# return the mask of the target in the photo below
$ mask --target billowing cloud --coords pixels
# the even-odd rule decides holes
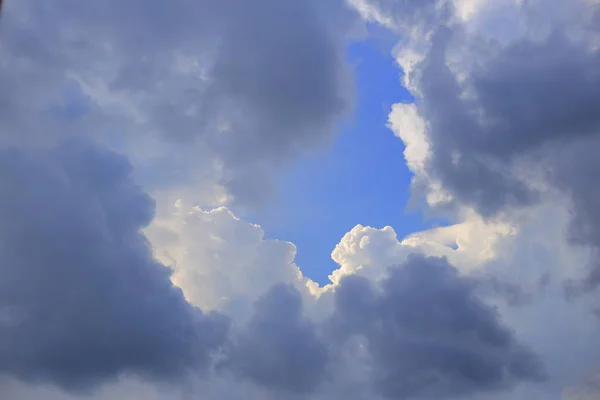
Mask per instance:
[[[364,335],[373,358],[374,383],[378,390],[389,398],[443,398],[469,395],[479,391],[483,392],[501,389],[521,380],[541,380],[545,375],[540,362],[535,355],[518,343],[512,332],[502,325],[494,309],[481,302],[474,294],[472,282],[459,276],[458,271],[442,259],[411,255],[405,264],[391,270],[389,276],[377,287],[363,277],[345,277],[335,293],[335,325],[342,336],[357,334]]]
[[[153,259],[148,242],[140,232],[153,218],[154,202],[130,179],[131,168],[125,158],[86,142],[72,141],[50,150],[3,149],[0,153],[0,275],[0,307],[3,317],[0,321],[0,372],[30,382],[50,382],[71,390],[85,390],[126,373],[166,381],[183,378],[189,369],[199,373],[209,365],[211,351],[217,349],[227,337],[228,319],[216,314],[204,314],[185,300],[181,290],[171,283],[170,270]]]
[[[229,209],[222,207],[208,211],[190,206],[183,201],[177,201],[170,211],[156,219],[146,232],[153,244],[156,257],[173,269],[172,279],[176,285],[182,288],[187,299],[193,304],[204,309],[219,310],[224,312],[238,320],[247,320],[252,311],[252,302],[267,291],[274,285],[280,283],[291,284],[298,288],[305,296],[309,296],[310,289],[316,289],[318,285],[305,277],[295,263],[296,247],[290,242],[266,239],[262,226],[249,223],[235,216]]]
[[[411,84],[418,96],[416,107],[398,105],[390,118],[390,125],[407,144],[406,156],[415,173],[415,195],[426,195],[429,204],[473,208],[486,217],[554,199],[556,191],[570,198],[573,216],[569,237],[574,244],[597,247],[600,243],[597,237],[600,224],[595,212],[597,195],[593,181],[597,171],[596,150],[600,131],[597,109],[600,102],[600,54],[598,50],[599,32],[593,16],[600,12],[597,4],[575,0],[567,10],[555,1],[519,3],[511,2],[513,11],[519,17],[510,20],[516,34],[509,35],[504,31],[494,31],[458,24],[430,25],[431,41],[417,64],[410,64]],[[598,270],[595,266],[580,289],[591,289],[597,285]],[[519,27],[525,18],[529,18],[529,29],[522,34]]]

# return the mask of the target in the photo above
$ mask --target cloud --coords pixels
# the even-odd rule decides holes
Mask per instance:
[[[236,324],[231,357],[224,371],[253,384],[245,390],[256,391],[262,396],[309,393],[316,398],[341,395],[373,395],[371,388],[374,383],[373,369],[384,368],[385,364],[353,339],[340,339],[340,335],[366,334],[361,329],[377,329],[381,322],[370,319],[371,308],[362,309],[363,302],[345,313],[355,319],[351,326],[330,320],[331,314],[337,313],[335,298],[343,291],[346,277],[362,279],[367,287],[378,288],[389,278],[387,267],[391,265],[404,265],[414,252],[448,257],[461,271],[456,280],[464,283],[474,301],[485,308],[483,301],[501,306],[502,317],[518,315],[522,312],[506,308],[507,302],[516,301],[521,305],[535,293],[534,302],[526,303],[534,314],[544,299],[537,297],[540,273],[538,268],[524,269],[517,275],[517,267],[506,271],[507,265],[532,256],[529,243],[519,252],[512,248],[534,233],[523,228],[517,230],[512,226],[475,219],[458,225],[415,234],[399,241],[392,228],[376,229],[358,225],[343,238],[331,256],[340,266],[331,276],[332,283],[324,287],[313,286],[307,291],[306,281],[293,261],[295,249],[290,243],[266,240],[261,227],[236,218],[229,210],[222,208],[210,211],[203,211],[180,202],[175,209],[175,218],[157,221],[157,225],[168,230],[159,235],[160,229],[149,234],[166,263],[175,265],[174,281],[183,287],[187,297],[195,304],[209,304],[233,316]],[[496,392],[501,388],[512,394],[519,377],[499,380],[494,388],[471,388],[479,393]],[[559,226],[541,228],[557,232],[556,238],[562,240]],[[317,350],[296,354],[294,349],[306,347]],[[332,325],[337,327],[334,335],[328,335]],[[432,303],[443,303],[432,294]],[[529,223],[535,227],[540,226],[537,219]],[[256,298],[254,310],[247,306]],[[510,337],[512,332],[498,322]],[[509,258],[515,253],[520,255],[518,260]],[[450,320],[455,310],[451,309],[447,314]],[[383,343],[390,343],[393,338],[386,337]],[[361,299],[353,291],[352,299]],[[307,341],[314,346],[300,346]],[[227,298],[222,300],[217,296],[221,293]],[[553,248],[560,250],[555,244],[547,244]],[[490,313],[499,321],[490,306]],[[548,210],[539,213],[541,219]],[[515,350],[519,346],[514,338]],[[288,282],[278,286],[276,282]]]
[[[302,298],[299,292],[291,285],[277,284],[255,302],[255,312],[245,329],[238,339],[228,361],[231,368],[239,375],[269,389],[286,393],[307,394],[313,392],[325,377],[328,360],[328,351],[326,345],[318,338],[316,326],[302,314]]]
[[[592,400],[597,398],[600,394],[600,380],[597,375],[592,376],[588,379],[584,383],[581,387],[575,387],[567,389],[563,392],[562,399],[565,400]]]
[[[88,132],[110,146],[130,153],[137,164],[150,167],[156,163],[171,171],[170,186],[174,178],[188,184],[193,177],[173,173],[186,164],[188,169],[199,163],[210,170],[212,159],[224,166],[219,178],[239,200],[256,201],[265,199],[272,170],[290,162],[296,156],[326,143],[335,135],[335,124],[352,108],[352,77],[344,61],[344,46],[348,36],[354,34],[358,21],[342,0],[324,4],[311,0],[245,2],[237,0],[188,2],[183,0],[169,2],[106,1],[98,5],[61,0],[48,7],[35,1],[13,2],[4,8],[0,52],[2,59],[2,129],[20,132],[25,141],[44,140],[49,127],[62,135]]]
[[[455,23],[440,27],[431,26],[431,44],[421,50],[420,62],[410,65],[410,83],[418,97],[415,106],[396,106],[390,118],[390,125],[407,144],[406,157],[416,175],[414,180],[415,196],[427,196],[427,204],[437,207],[472,207],[488,219],[511,210],[554,200],[557,191],[570,199],[573,216],[569,237],[573,244],[596,247],[600,245],[598,232],[600,221],[594,212],[597,196],[593,180],[598,168],[595,153],[599,143],[600,123],[596,113],[600,83],[598,30],[592,19],[600,12],[597,5],[577,1],[567,10],[559,2],[545,1],[511,5],[512,13],[519,16],[509,20],[517,33],[509,36],[505,32],[481,28],[474,22],[466,26]],[[596,266],[579,289],[590,290],[598,285]],[[485,6],[471,20],[487,20]],[[528,17],[530,26],[524,32],[518,28]]]
[[[162,381],[177,380],[184,377],[188,370],[200,372],[209,366],[210,354],[224,342],[228,327],[228,319],[217,314],[206,314],[187,303],[180,289],[171,284],[170,270],[153,259],[148,242],[140,232],[153,218],[154,203],[131,179],[131,168],[125,158],[84,141],[71,141],[52,149],[5,149],[0,151],[0,275],[0,308],[6,316],[0,323],[0,372],[31,382],[53,383],[69,390],[85,391],[127,373]]]
[[[363,335],[373,359],[373,379],[377,390],[389,398],[445,398],[470,395],[474,393],[504,389],[519,381],[544,380],[545,374],[541,363],[533,353],[521,345],[511,331],[502,325],[494,309],[481,302],[474,294],[472,282],[459,276],[458,271],[443,259],[413,255],[402,265],[391,270],[388,277],[376,286],[364,277],[350,276],[343,279],[335,294],[334,326],[343,338],[353,334]]]
[[[346,234],[331,256],[340,267],[330,275],[331,284],[321,287],[304,276],[294,260],[297,248],[291,243],[266,239],[262,227],[239,220],[229,208],[204,209],[187,204],[261,203],[267,196],[271,175],[299,155],[331,140],[337,123],[352,107],[352,80],[344,61],[344,42],[359,24],[343,1],[239,1],[56,1],[51,7],[32,0],[6,3],[0,27],[0,360],[0,397],[74,400],[86,394],[97,400],[140,396],[160,400],[201,395],[211,399],[345,398],[441,398],[465,396],[499,399],[555,398],[597,366],[597,322],[588,315],[593,303],[584,298],[570,304],[562,298],[561,280],[582,278],[581,268],[589,259],[584,250],[564,244],[565,221],[571,221],[570,243],[599,248],[595,182],[598,120],[593,111],[598,99],[598,13],[593,2],[552,0],[479,2],[357,0],[350,3],[367,19],[381,23],[403,35],[396,52],[406,83],[418,99],[414,105],[396,105],[388,123],[407,145],[404,157],[413,171],[415,196],[424,195],[429,206],[442,208],[461,223],[399,238],[391,227],[379,229],[359,225]],[[592,290],[598,283],[593,272],[575,290]],[[141,182],[159,203],[159,217],[154,221],[154,202],[135,182]],[[85,140],[82,136],[127,154],[132,161]],[[572,214],[560,207],[566,196]]]
[[[252,312],[252,303],[276,284],[291,284],[300,290],[304,296],[310,296],[310,290],[316,288],[317,284],[304,276],[295,262],[296,246],[290,242],[266,239],[262,226],[249,223],[237,217],[229,209],[222,207],[208,211],[191,206],[181,199],[169,210],[156,218],[146,232],[152,243],[156,257],[173,269],[172,281],[181,288],[189,302],[205,310],[210,309],[225,312],[239,322],[247,320]]]
[[[137,383],[135,376],[159,378],[151,372],[123,369],[124,376],[118,383],[102,385],[92,398],[99,400],[141,394],[148,398],[171,399],[179,391],[216,398],[245,398],[249,399],[310,396],[316,399],[389,395],[404,390],[385,383],[384,376],[396,376],[408,381],[422,370],[444,368],[438,386],[415,385],[407,388],[422,396],[435,395],[443,387],[454,393],[496,394],[495,399],[524,399],[537,386],[544,396],[554,396],[565,388],[564,384],[592,366],[595,353],[588,348],[595,343],[596,331],[586,309],[570,306],[555,293],[558,282],[552,281],[547,289],[549,296],[541,297],[525,308],[506,308],[499,303],[502,318],[489,306],[490,294],[477,289],[478,272],[490,268],[497,272],[513,264],[518,266],[506,273],[521,269],[518,283],[534,282],[537,286],[538,268],[518,264],[547,252],[549,262],[572,263],[577,259],[563,259],[565,250],[551,240],[539,249],[532,245],[538,238],[549,239],[531,229],[556,232],[556,238],[561,239],[560,226],[541,226],[537,219],[517,232],[477,221],[414,235],[399,241],[391,228],[379,230],[359,225],[344,238],[334,253],[343,271],[332,285],[309,292],[300,279],[268,289],[275,282],[287,279],[294,253],[288,253],[289,243],[264,240],[261,227],[237,219],[226,209],[204,211],[179,203],[174,225],[165,224],[176,233],[162,249],[179,249],[187,268],[195,268],[201,277],[180,280],[186,294],[194,303],[211,299],[212,293],[203,298],[203,289],[217,275],[232,283],[223,286],[223,291],[239,299],[236,306],[221,308],[234,317],[234,330],[225,353],[228,361],[220,370],[186,389],[177,385],[166,392],[150,385]],[[552,381],[539,385],[516,385],[528,381],[526,374],[509,373],[511,362],[518,364],[519,355],[532,362],[536,359],[527,348],[526,343],[542,356],[545,365],[552,374]],[[43,387],[8,384],[3,390],[12,398],[31,399],[42,397],[73,400],[79,398]],[[468,375],[468,364],[451,364],[438,351],[458,354],[450,360],[460,361],[459,356],[504,371],[483,383]],[[485,337],[471,341],[479,328],[508,339],[497,348]],[[442,260],[410,256],[414,252],[449,256],[461,273]],[[207,253],[220,257],[235,256],[231,261],[210,263]],[[539,329],[557,318],[565,322],[550,331]],[[469,317],[475,319],[472,325],[456,325]],[[478,239],[494,235],[500,237],[487,243]],[[543,221],[549,210],[540,210],[538,217]],[[426,326],[434,326],[436,334],[427,334]],[[253,311],[246,308],[257,296]],[[115,193],[114,187],[107,186],[107,194]],[[398,269],[387,270],[388,265],[399,265]],[[530,372],[540,371],[534,362]],[[341,306],[338,298],[348,293]],[[403,357],[390,357],[402,350]],[[416,322],[404,322],[412,315]],[[467,339],[478,346],[465,345]],[[464,301],[450,302],[455,297]],[[85,160],[93,158],[85,152]],[[549,271],[554,264],[546,264]]]

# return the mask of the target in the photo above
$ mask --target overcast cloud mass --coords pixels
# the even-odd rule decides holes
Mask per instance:
[[[599,398],[600,311],[600,186],[600,3],[595,0],[296,0],[148,1],[5,0],[0,18],[0,398],[10,400],[207,399],[211,400],[348,399],[575,400]],[[262,227],[235,215],[271,206],[282,171],[316,151],[327,151],[361,102],[347,48],[355,40],[393,37],[399,82],[413,94],[415,102],[395,104],[389,111],[388,127],[405,145],[403,157],[412,174],[411,204],[426,215],[444,216],[445,225],[398,238],[393,228],[358,225],[345,234],[330,255],[336,265],[327,282],[314,282],[296,262],[296,245],[271,238]]]

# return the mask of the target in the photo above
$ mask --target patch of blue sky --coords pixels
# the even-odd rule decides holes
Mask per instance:
[[[340,126],[340,132],[333,145],[305,157],[297,162],[294,167],[282,173],[278,183],[278,198],[265,210],[241,214],[243,218],[262,225],[268,238],[291,241],[296,244],[298,251],[296,260],[305,274],[321,283],[328,283],[328,274],[337,267],[330,257],[331,252],[344,234],[358,224],[380,228],[389,225],[395,229],[399,237],[432,226],[435,221],[425,220],[420,212],[407,212],[411,174],[407,168],[402,154],[404,146],[385,125],[393,103],[413,101],[411,95],[400,83],[401,71],[390,55],[392,42],[372,31],[367,39],[352,43],[348,48],[349,63],[354,66],[356,81],[356,112]],[[72,120],[80,119],[90,110],[91,102],[75,81],[65,87],[63,103],[52,110],[57,116]],[[147,171],[154,180],[162,178],[157,172]],[[148,174],[141,174],[142,180]]]
[[[356,106],[354,115],[342,124],[340,134],[332,146],[302,159],[290,170],[284,173],[279,182],[279,197],[268,213],[248,217],[263,226],[267,237],[290,241],[296,244],[298,251],[296,261],[306,275],[321,283],[327,283],[329,273],[337,267],[330,257],[332,251],[344,234],[358,224],[380,228],[389,225],[395,229],[399,237],[433,226],[434,221],[427,220],[417,211],[408,212],[406,208],[410,195],[409,187],[412,176],[403,159],[404,145],[386,126],[388,115],[394,103],[402,102],[411,103],[413,99],[409,92],[401,86],[401,71],[390,54],[391,48],[378,36],[372,38],[350,44],[348,49],[349,59],[355,69],[356,85]]]

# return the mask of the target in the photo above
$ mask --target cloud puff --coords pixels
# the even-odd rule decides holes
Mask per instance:
[[[148,242],[140,232],[153,218],[154,203],[130,178],[131,169],[125,158],[86,142],[72,141],[50,150],[3,149],[0,153],[0,275],[0,308],[5,316],[0,322],[0,372],[31,382],[50,382],[71,390],[85,390],[124,374],[132,374],[164,381],[182,378],[189,369],[200,371],[208,366],[211,351],[217,349],[226,338],[228,319],[216,314],[205,314],[185,301],[182,291],[171,283],[170,270],[154,260]]]
[[[535,355],[521,345],[510,330],[502,325],[494,309],[484,304],[474,295],[472,282],[459,276],[458,271],[442,259],[412,255],[405,264],[391,270],[389,276],[377,287],[363,277],[352,276],[344,278],[335,294],[335,326],[342,336],[357,334],[364,335],[373,359],[373,380],[378,390],[389,398],[438,398],[462,396],[505,388],[521,380],[539,380],[545,377],[542,365]]]
[[[229,209],[222,207],[208,211],[193,207],[180,200],[166,213],[158,217],[146,231],[153,245],[156,257],[174,269],[172,279],[175,284],[182,288],[187,299],[193,304],[203,309],[220,310],[240,321],[247,320],[252,311],[252,302],[278,283],[291,284],[301,290],[304,296],[310,296],[308,288],[316,288],[317,284],[305,277],[295,263],[296,247],[290,242],[266,239],[262,226],[249,223],[236,217]]]
[[[236,302],[213,303],[217,307],[235,315],[236,325],[227,371],[261,388],[262,395],[311,393],[318,398],[338,393],[372,395],[370,387],[381,384],[373,370],[384,371],[387,363],[367,346],[361,348],[361,342],[371,337],[368,331],[387,327],[375,315],[374,306],[363,298],[360,290],[349,289],[356,278],[373,292],[374,299],[383,296],[382,282],[390,280],[387,269],[391,265],[410,265],[406,284],[398,288],[397,293],[412,299],[419,287],[409,280],[422,269],[424,274],[431,274],[429,298],[423,298],[423,309],[449,303],[443,296],[443,285],[436,280],[450,280],[472,303],[464,304],[465,314],[481,307],[482,312],[473,316],[483,327],[488,322],[510,340],[496,351],[486,340],[475,350],[491,354],[489,362],[504,371],[492,379],[492,384],[464,388],[448,374],[444,384],[457,384],[456,389],[481,393],[511,388],[521,380],[527,381],[526,373],[511,377],[510,363],[521,355],[531,363],[531,381],[542,375],[533,355],[514,339],[513,333],[499,322],[499,316],[479,298],[509,297],[515,294],[528,295],[531,287],[537,288],[540,276],[537,269],[523,272],[517,282],[528,285],[523,289],[507,280],[506,274],[488,282],[487,269],[497,272],[513,259],[504,259],[515,251],[509,249],[510,243],[519,243],[521,232],[503,224],[491,224],[478,219],[463,224],[420,233],[399,241],[392,228],[376,229],[358,225],[342,239],[331,256],[341,267],[331,275],[333,284],[308,291],[293,260],[294,252],[281,252],[292,244],[266,240],[260,227],[235,218],[226,208],[204,211],[178,203],[176,219],[156,222],[176,236],[151,234],[153,240],[162,237],[159,247],[171,252],[177,272],[174,277],[194,303],[213,301],[210,288],[213,281]],[[416,267],[410,256],[414,252],[445,255],[458,264],[465,278],[449,265],[442,262],[443,268]],[[453,329],[443,320],[430,322],[439,325],[439,340],[466,352],[471,351],[465,343],[472,333],[449,335],[446,342],[444,328]],[[394,328],[389,335],[372,341],[393,346],[395,340],[406,340],[406,336]],[[357,303],[341,309],[335,301],[346,289]],[[462,309],[449,308],[446,314],[449,321],[457,320]],[[277,285],[272,290],[267,288],[279,280],[293,285]],[[257,297],[254,311],[244,306]],[[406,357],[406,367],[419,364]],[[406,307],[420,307],[415,301],[408,301]],[[387,323],[393,324],[393,317],[385,316]],[[355,343],[353,335],[365,338]],[[421,348],[424,354],[429,350],[424,343]],[[424,386],[416,392],[428,393]],[[485,364],[489,359],[482,356],[480,361]],[[481,316],[489,312],[488,321]],[[398,305],[398,313],[406,312]],[[447,268],[449,276],[441,274]],[[295,350],[306,349],[299,355]],[[407,324],[407,331],[415,324]]]

